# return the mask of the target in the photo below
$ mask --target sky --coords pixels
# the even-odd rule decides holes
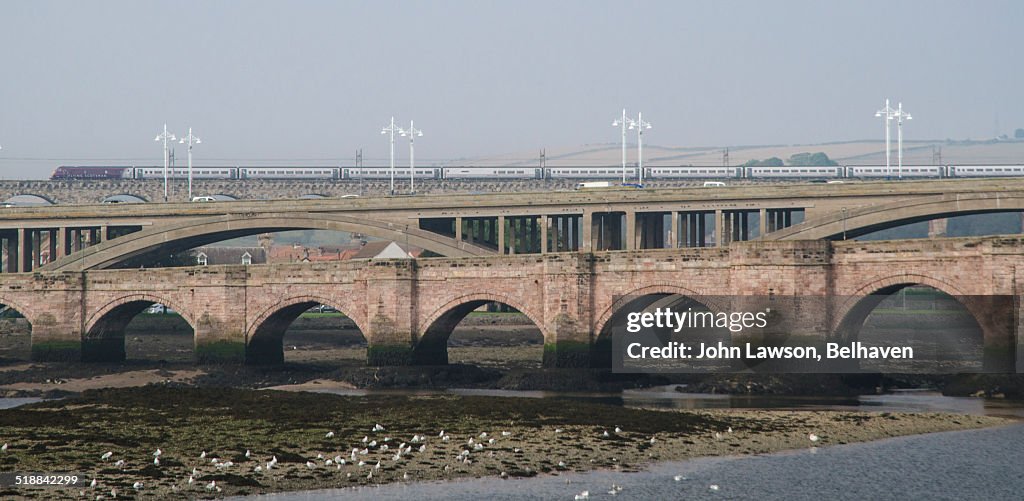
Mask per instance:
[[[653,124],[643,141],[662,146],[723,146],[814,143],[883,138],[883,121],[873,116],[887,97],[902,103],[915,119],[904,128],[905,139],[986,139],[1024,126],[1024,65],[1020,64],[1024,3],[1019,1],[570,1],[130,1],[0,1],[0,178],[44,178],[59,164],[162,165],[162,146],[153,139],[165,123],[179,137],[190,127],[204,142],[194,148],[195,164],[277,164],[350,163],[360,147],[367,165],[387,164],[390,141],[379,133],[393,115],[401,127],[413,120],[425,135],[416,141],[417,165],[506,153],[533,155],[540,149],[618,143],[621,134],[611,124],[623,107]],[[396,137],[396,159],[408,159],[408,140]],[[180,144],[175,151],[181,165],[186,153]]]

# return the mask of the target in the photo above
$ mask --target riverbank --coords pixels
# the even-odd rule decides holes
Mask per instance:
[[[77,498],[83,489],[90,497],[116,490],[120,498],[156,499],[233,495],[470,477],[529,476],[605,468],[629,472],[655,462],[705,456],[757,454],[789,449],[857,442],[904,435],[992,426],[1008,422],[994,417],[941,414],[763,411],[655,411],[575,401],[442,395],[349,397],[296,392],[154,387],[86,391],[81,397],[0,411],[0,425],[9,447],[0,459],[4,471],[73,471],[99,483],[95,488],[1,491],[0,496],[23,496],[32,499]],[[278,461],[268,472],[267,465],[276,455]],[[160,465],[152,463],[158,447]],[[142,482],[142,490],[132,489],[134,482]],[[376,423],[385,429],[373,432]]]

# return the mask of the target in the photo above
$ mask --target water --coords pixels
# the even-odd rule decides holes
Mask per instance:
[[[8,409],[17,407],[23,405],[39,402],[43,400],[42,398],[30,397],[21,397],[17,398],[0,398],[0,409]]]
[[[371,487],[287,493],[235,499],[264,499],[268,501],[306,501],[327,499],[366,500],[376,501],[418,499],[472,500],[570,499],[587,489],[591,499],[612,499],[608,493],[613,483],[623,487],[615,499],[776,499],[799,500],[842,499],[939,499],[1020,500],[1024,492],[1024,468],[1020,467],[1019,454],[1024,448],[1024,423],[995,428],[904,437],[872,442],[757,456],[708,458],[655,464],[643,471],[634,473],[599,471],[507,480],[491,478],[460,481],[396,484]]]
[[[882,395],[864,395],[848,397],[798,397],[707,394],[678,392],[674,389],[679,385],[669,385],[649,388],[628,390],[617,392],[564,392],[479,389],[413,390],[324,389],[316,392],[353,396],[378,394],[421,395],[453,394],[460,395],[529,398],[568,399],[638,408],[683,409],[752,409],[866,411],[881,412],[944,412],[1005,417],[1024,418],[1024,403],[1012,401],[991,400],[969,397],[947,397],[936,391],[928,390],[902,390]]]

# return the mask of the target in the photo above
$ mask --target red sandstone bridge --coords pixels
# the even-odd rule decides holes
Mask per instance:
[[[332,305],[350,317],[368,340],[370,364],[446,362],[446,339],[460,319],[485,302],[503,302],[526,314],[542,331],[546,366],[587,366],[615,314],[626,305],[614,303],[617,297],[680,295],[691,297],[761,295],[836,297],[821,313],[816,335],[847,339],[855,334],[877,297],[910,285],[928,285],[958,298],[974,316],[984,336],[986,368],[1012,371],[1020,341],[1017,310],[996,309],[971,297],[1020,296],[1024,243],[1019,237],[878,242],[843,242],[849,237],[897,225],[964,214],[1024,211],[1024,180],[949,180],[913,183],[870,183],[643,191],[606,191],[501,195],[120,206],[86,206],[9,209],[0,225],[6,273],[0,275],[0,301],[24,314],[31,323],[34,359],[123,359],[123,330],[132,317],[154,302],[174,308],[194,328],[196,356],[200,361],[280,362],[282,338],[289,323],[314,304]],[[416,260],[375,260],[344,263],[136,269],[154,256],[239,236],[294,229],[325,229],[357,232],[419,246],[450,257]],[[44,252],[59,259],[44,263]]]

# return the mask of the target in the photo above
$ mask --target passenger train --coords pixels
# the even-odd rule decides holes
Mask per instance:
[[[905,165],[898,174],[896,166],[887,167],[878,165],[749,167],[704,166],[644,167],[644,179],[852,179],[893,178],[899,176],[903,178],[996,177],[1024,176],[1024,164],[1005,164],[1001,165]],[[369,180],[410,179],[409,167],[396,167],[393,172],[389,167],[326,167],[322,166],[256,167],[237,166],[233,167],[193,167],[192,179],[250,179]],[[520,166],[486,167],[461,166],[457,167],[415,167],[414,178],[419,180],[436,179],[467,180],[481,179],[492,180],[540,179],[622,179],[623,169],[617,166],[590,166],[526,167]],[[163,179],[165,170],[161,167],[109,166],[58,166],[49,179]],[[176,167],[168,170],[168,177],[174,179],[188,178],[188,169]],[[635,179],[639,171],[635,166],[626,168],[626,179]]]

